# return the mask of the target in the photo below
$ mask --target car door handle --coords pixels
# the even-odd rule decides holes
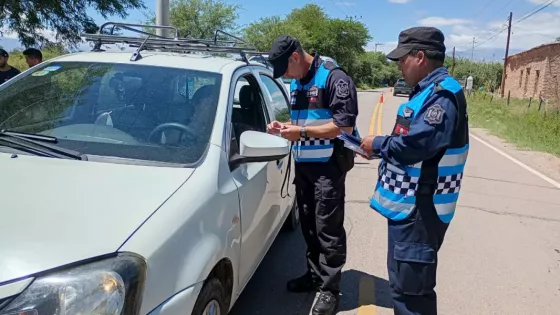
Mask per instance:
[[[282,171],[283,160],[281,159],[277,160],[276,159],[277,168],[281,170],[279,171]]]

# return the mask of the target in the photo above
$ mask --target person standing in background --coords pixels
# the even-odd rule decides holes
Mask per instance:
[[[41,63],[43,61],[43,57],[41,51],[37,49],[33,48],[27,48],[23,53],[23,54],[26,58],[27,63],[30,68]]]
[[[0,49],[0,85],[6,82],[12,78],[18,75],[21,71],[13,67],[8,64],[9,59],[9,55],[7,51],[1,48]]]

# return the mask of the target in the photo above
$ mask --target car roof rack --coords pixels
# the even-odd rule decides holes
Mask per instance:
[[[94,47],[91,51],[105,51],[100,47],[103,45],[124,43],[129,45],[129,47],[137,48],[131,57],[130,61],[136,61],[142,58],[140,52],[143,50],[155,50],[187,53],[200,52],[239,54],[244,62],[249,63],[247,55],[260,55],[255,46],[236,36],[221,30],[216,30],[212,39],[179,38],[179,32],[176,27],[168,26],[145,25],[115,22],[107,22],[101,25],[97,34],[86,33],[81,35],[87,41],[94,43]],[[174,36],[172,37],[158,35],[134,28],[163,29],[174,31]],[[141,35],[145,37],[124,36],[114,32],[116,28],[127,30]],[[230,40],[218,40],[219,36],[227,37]]]

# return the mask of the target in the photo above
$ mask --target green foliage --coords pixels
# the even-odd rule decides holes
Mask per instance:
[[[456,58],[454,72],[454,77],[460,80],[466,79],[469,75],[473,75],[473,88],[477,90],[479,86],[484,86],[485,90],[492,88],[495,90],[500,87],[503,70],[503,64],[494,62],[494,63],[473,62],[465,58]],[[452,64],[452,56],[446,56],[445,65],[451,74]]]
[[[369,32],[364,24],[352,18],[340,19],[329,18],[322,8],[314,4],[307,4],[301,8],[295,9],[283,19],[277,16],[262,18],[248,26],[244,31],[244,37],[261,51],[268,51],[276,38],[282,34],[290,34],[299,40],[307,52],[316,52],[321,55],[325,55],[333,58],[354,77],[360,67],[358,61],[361,55],[365,53],[364,48],[371,39]]]
[[[199,38],[209,39],[214,37],[215,32],[218,28],[223,31],[234,32],[237,26],[236,23],[238,16],[238,11],[242,6],[230,4],[222,0],[171,0],[170,7],[170,24],[178,28],[180,37]],[[148,13],[146,23],[150,25],[155,25],[156,19],[154,13]],[[155,33],[155,30],[148,29],[149,32]]]
[[[10,52],[9,63],[11,66],[16,68],[22,72],[28,68],[26,61],[26,59],[21,50],[15,49]],[[46,48],[41,50],[43,57],[43,61],[44,61],[69,53],[61,44],[53,44],[46,47]]]
[[[380,86],[382,84],[386,84],[391,85],[395,83],[397,79],[401,77],[401,73],[398,69],[397,63],[388,60],[382,52],[365,52],[358,57],[357,64],[357,70],[355,76],[357,85],[364,88]]]
[[[525,100],[511,99],[510,104],[507,106],[507,98],[502,99],[497,97],[491,98],[491,94],[482,92],[472,93],[468,98],[468,108],[469,118],[471,125],[484,128],[495,134],[520,147],[535,150],[546,152],[560,156],[560,113],[558,107],[551,106],[552,109],[546,109],[544,103],[539,111],[539,100],[533,100],[529,108],[529,100]]]
[[[84,32],[97,32],[97,26],[92,18],[88,16],[87,9],[93,6],[105,19],[109,15],[117,15],[123,18],[127,17],[127,12],[132,9],[144,8],[142,0],[85,0],[81,1],[75,0],[68,1],[52,0],[20,0],[16,1],[1,1],[0,12],[0,24],[4,30],[9,30],[16,33],[24,46],[28,47],[51,42],[41,31],[45,29],[54,31],[58,40],[74,48],[81,41],[80,34]]]

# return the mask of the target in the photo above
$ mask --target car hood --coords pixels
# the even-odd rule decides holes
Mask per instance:
[[[97,256],[115,252],[140,225],[168,198],[192,175],[193,169],[182,168],[154,167],[45,158],[21,155],[12,159],[9,154],[0,153],[0,200],[1,204],[0,221],[0,283]]]

